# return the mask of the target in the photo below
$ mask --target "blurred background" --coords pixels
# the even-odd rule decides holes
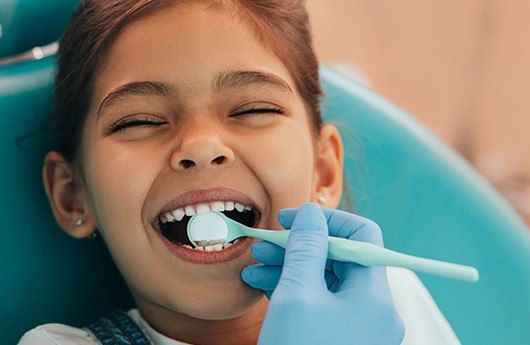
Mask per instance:
[[[322,62],[347,74],[402,107],[433,131],[437,136],[465,156],[511,203],[530,225],[530,156],[527,152],[530,147],[530,113],[530,98],[526,94],[530,88],[530,45],[525,40],[529,35],[530,1],[526,0],[457,0],[439,1],[405,0],[307,0],[318,55]],[[58,46],[52,43],[59,38],[78,0],[0,0],[0,67],[24,59],[40,58],[54,52]]]
[[[317,53],[322,62],[348,74],[405,109],[452,147],[461,153],[499,190],[507,197],[529,225],[530,223],[530,96],[530,45],[528,39],[530,32],[530,0],[495,1],[491,0],[459,0],[437,1],[411,0],[307,0]]]

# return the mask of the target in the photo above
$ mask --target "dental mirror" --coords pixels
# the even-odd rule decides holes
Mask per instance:
[[[187,229],[188,238],[194,246],[203,245],[210,245],[220,243],[224,243],[228,237],[229,231],[227,222],[217,213],[213,212],[209,212],[192,217],[188,224]]]

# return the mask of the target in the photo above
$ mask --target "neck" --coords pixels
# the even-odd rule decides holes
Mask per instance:
[[[170,338],[192,344],[202,344],[223,345],[227,344],[236,345],[256,344],[261,327],[268,305],[268,301],[264,296],[260,301],[243,314],[235,318],[223,320],[205,320],[195,318],[169,310],[160,306],[142,303],[137,300],[137,305],[140,312],[145,321],[154,329],[160,333]]]

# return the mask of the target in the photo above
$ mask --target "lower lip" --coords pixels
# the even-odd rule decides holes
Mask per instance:
[[[210,252],[196,250],[187,248],[173,243],[157,232],[160,237],[170,252],[180,259],[187,262],[195,264],[214,264],[226,262],[233,260],[243,255],[249,248],[253,242],[253,239],[249,237],[240,239],[239,241],[228,248],[220,251]]]

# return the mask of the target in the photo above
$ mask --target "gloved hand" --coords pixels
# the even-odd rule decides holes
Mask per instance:
[[[286,209],[279,212],[279,221],[282,226],[291,230],[286,250],[269,242],[259,242],[254,244],[251,249],[255,259],[263,263],[246,267],[242,272],[242,279],[251,286],[263,290],[270,299],[269,307],[259,337],[258,344],[270,345],[311,344],[399,344],[404,336],[404,326],[393,304],[388,285],[385,267],[364,267],[356,264],[327,260],[328,235],[360,241],[365,241],[382,246],[381,232],[377,224],[367,219],[342,211],[331,209],[324,209],[313,203],[308,203],[297,209]]]

